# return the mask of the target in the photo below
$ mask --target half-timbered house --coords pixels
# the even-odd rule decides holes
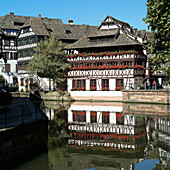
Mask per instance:
[[[81,25],[77,25],[73,24],[73,20],[69,20],[69,24],[63,24],[62,20],[60,19],[52,19],[46,18],[48,17],[42,18],[40,14],[39,17],[35,18],[30,18],[23,26],[18,36],[18,69],[20,82],[19,80],[19,86],[20,90],[23,89],[24,91],[30,88],[29,85],[36,82],[37,78],[33,75],[28,75],[26,69],[27,64],[33,57],[33,48],[35,48],[39,42],[39,41],[44,39],[45,37],[49,37],[51,33],[55,34],[56,38],[60,40],[65,44],[70,44],[75,42],[79,39],[85,35],[88,35],[97,30],[97,26]],[[47,78],[40,78],[40,87],[45,90],[49,90],[50,84],[49,86],[49,81],[51,81]]]
[[[118,20],[108,15],[98,28],[96,32],[80,39],[76,42],[66,47],[68,54],[67,59],[71,66],[68,75],[68,91],[76,100],[76,97],[84,99],[89,97],[93,99],[101,97],[100,99],[104,99],[108,98],[113,99],[113,95],[118,97],[116,98],[121,100],[121,89],[135,89],[137,84],[143,84],[145,79],[146,57],[144,53],[143,44],[143,40],[140,36],[136,36],[131,26],[127,23]]]
[[[18,70],[17,63],[17,47],[16,38],[20,30],[21,26],[23,26],[27,19],[28,21],[29,17],[25,16],[18,16],[11,12],[9,15],[5,15],[0,17],[0,29],[3,31],[4,35],[2,38],[2,56],[0,60],[0,74],[3,75],[7,82],[12,85],[16,85],[17,83],[17,74]]]

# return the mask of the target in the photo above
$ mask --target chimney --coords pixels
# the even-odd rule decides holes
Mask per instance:
[[[69,25],[73,25],[73,20],[71,19],[72,20],[68,20]]]
[[[44,19],[48,19],[48,17],[44,17]]]
[[[41,14],[39,14],[38,17],[41,18]]]
[[[132,29],[134,30],[134,33],[137,37],[138,33],[137,28]]]
[[[14,15],[14,13],[12,12],[10,12],[10,15]]]

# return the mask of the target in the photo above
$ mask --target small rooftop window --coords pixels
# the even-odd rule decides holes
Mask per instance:
[[[19,22],[14,22],[14,26],[23,26],[24,24],[25,23]]]
[[[70,34],[72,32],[70,30],[66,30],[66,34]]]
[[[51,29],[47,29],[48,33],[51,33],[53,31]]]

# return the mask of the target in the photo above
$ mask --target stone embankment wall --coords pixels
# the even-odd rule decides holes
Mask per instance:
[[[153,90],[148,91],[150,90],[144,91],[139,90],[137,91],[123,91],[123,102],[132,102],[149,103],[155,103],[166,104],[170,104],[170,90],[159,90],[151,91]]]
[[[123,113],[126,114],[144,115],[149,116],[162,116],[170,118],[170,105],[149,104],[143,104],[127,103],[123,103]]]
[[[28,124],[24,124],[17,127],[0,131],[0,169],[11,169],[15,167],[21,163],[32,158],[33,157],[47,151],[48,131],[48,124],[47,120],[39,120],[39,121],[32,123]]]

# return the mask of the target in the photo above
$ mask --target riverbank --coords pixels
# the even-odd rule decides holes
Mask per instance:
[[[166,90],[141,90],[125,91],[127,90],[122,91],[123,104],[124,103],[141,103],[158,104],[162,104],[169,105],[170,103],[170,90],[168,89]]]
[[[98,96],[81,96],[79,93],[79,96],[72,96],[68,93],[64,91],[60,91],[44,92],[40,92],[40,94],[41,98],[45,101],[52,101],[71,102],[79,101],[82,102],[116,102],[131,103],[158,104],[162,104],[169,105],[170,103],[170,89],[163,89],[159,90],[126,90],[120,91],[118,92],[122,94],[116,95],[117,93],[113,94],[115,95],[110,95],[110,94],[108,90],[107,92],[109,95],[107,96],[105,96],[98,94]],[[21,96],[26,95],[24,96],[29,96],[29,94],[27,93],[21,93],[19,95]],[[12,95],[15,96],[18,94],[16,93]]]
[[[64,96],[60,94],[61,92],[60,93],[56,92],[50,92],[46,93],[42,92],[40,93],[42,98],[47,101],[80,101],[85,102],[83,101],[92,102],[114,102],[133,103],[137,103],[156,104],[162,104],[169,105],[170,103],[170,91],[169,89],[165,90],[166,89],[163,89],[159,90],[124,90],[121,92],[122,94],[118,96],[70,96],[65,92]]]

